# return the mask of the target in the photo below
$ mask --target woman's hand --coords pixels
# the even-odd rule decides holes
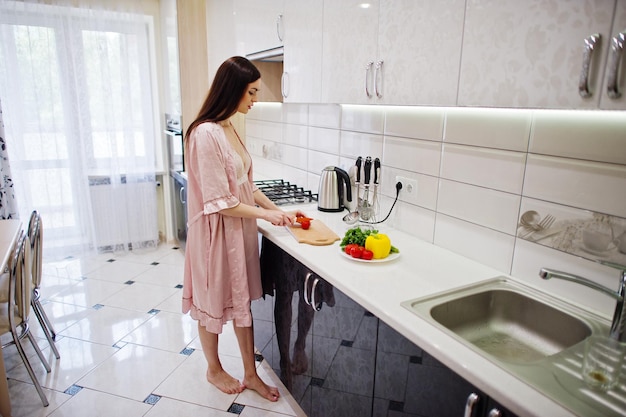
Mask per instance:
[[[289,226],[295,224],[296,217],[307,217],[302,211],[298,210],[287,212],[280,210],[266,210],[267,214],[264,219],[276,226]]]
[[[285,212],[281,210],[265,210],[264,220],[265,220],[276,226],[289,226],[294,224],[295,220],[295,215]]]

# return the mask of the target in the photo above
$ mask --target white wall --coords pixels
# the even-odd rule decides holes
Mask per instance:
[[[552,267],[585,276],[613,289],[617,288],[619,271],[587,259],[607,260],[626,264],[626,255],[612,248],[604,253],[588,253],[580,242],[582,230],[609,219],[616,235],[626,230],[626,116],[624,112],[526,110],[463,108],[400,107],[303,104],[257,103],[246,118],[247,146],[253,155],[256,178],[283,178],[317,192],[320,171],[327,165],[336,165],[348,170],[359,156],[380,157],[382,162],[382,193],[381,212],[385,215],[393,200],[396,174],[418,180],[418,192],[410,197],[403,193],[388,223],[417,237],[522,279],[557,295],[580,302],[608,317],[612,316],[615,301],[595,291],[573,284],[556,280],[545,282],[538,277],[539,267]],[[558,233],[537,243],[517,238],[519,217],[527,210],[535,210],[541,215],[554,214]]]

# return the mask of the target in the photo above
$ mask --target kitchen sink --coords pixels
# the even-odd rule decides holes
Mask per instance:
[[[426,297],[403,302],[403,306],[446,331],[459,340],[478,352],[505,363],[520,364],[533,363],[561,352],[585,340],[598,326],[568,304],[504,277],[499,277],[478,284]]]
[[[583,340],[591,334],[591,329],[586,323],[568,314],[518,292],[505,289],[493,289],[451,300],[435,306],[431,309],[431,316],[439,323],[482,350],[505,361],[532,362],[559,352]]]
[[[471,285],[403,302],[402,306],[529,385],[577,415],[592,416],[626,416],[626,379],[610,392],[601,393],[588,389],[582,377],[582,362],[585,338],[593,334],[608,335],[610,324],[609,320],[507,277],[502,276]]]

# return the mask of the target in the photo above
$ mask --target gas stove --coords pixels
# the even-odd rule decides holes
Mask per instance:
[[[285,205],[304,204],[318,201],[318,194],[314,194],[309,190],[305,190],[301,187],[281,179],[274,179],[272,180],[264,180],[254,181],[254,184],[272,201],[277,205]]]

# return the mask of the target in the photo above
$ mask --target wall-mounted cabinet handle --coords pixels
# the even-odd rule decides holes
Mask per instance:
[[[283,34],[283,15],[281,14],[279,14],[276,21],[276,28],[277,36],[280,42],[283,42],[284,35]]]
[[[315,309],[313,310],[320,311],[321,309],[321,301],[318,306],[318,304],[315,299],[316,289],[317,286],[320,280],[319,278],[315,278],[315,279],[312,286],[311,293],[311,306]]]
[[[625,44],[626,42],[626,30],[620,33],[612,39],[611,46],[608,70],[607,93],[610,98],[615,99],[620,98],[622,94],[619,90],[619,71]]]
[[[179,191],[179,199],[182,204],[186,204],[185,191],[185,187],[181,187]]]
[[[304,284],[304,294],[303,296],[304,300],[307,305],[311,305],[311,300],[309,296],[309,291],[308,282],[312,274],[313,273],[309,271],[306,275],[305,277]]]
[[[283,98],[287,98],[289,94],[289,76],[288,72],[283,72],[281,78],[281,93],[283,97]]]
[[[479,395],[473,392],[468,395],[466,402],[464,413],[463,417],[474,417],[474,414],[476,406],[480,399]]]
[[[580,96],[584,98],[591,97],[592,93],[589,88],[589,81],[590,71],[592,60],[593,54],[596,44],[601,38],[600,34],[596,33],[591,35],[584,39],[584,43],[583,62],[579,80],[579,85],[578,87]]]
[[[370,98],[372,97],[369,86],[370,86],[370,80],[372,73],[372,67],[374,63],[375,62],[371,61],[366,64],[365,71],[366,71],[365,76],[365,92],[367,97]]]
[[[382,98],[382,81],[383,83],[382,71],[383,61],[381,60],[376,63],[375,72],[375,89],[376,95],[378,98]],[[379,86],[380,83],[380,88]]]
[[[487,417],[502,417],[503,414],[502,413],[499,409],[495,408],[492,408],[487,415]]]

